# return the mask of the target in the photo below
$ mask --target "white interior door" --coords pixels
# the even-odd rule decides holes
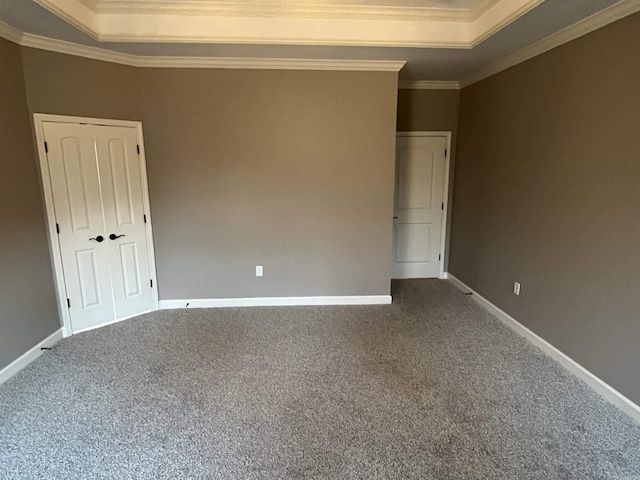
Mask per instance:
[[[143,178],[135,128],[69,123],[44,122],[43,128],[47,149],[47,160],[56,220],[64,280],[72,331],[76,332],[152,310],[154,302],[145,209],[146,185]]]
[[[430,278],[439,276],[442,258],[441,251],[444,207],[445,177],[445,165],[447,142],[447,136],[398,136],[397,141],[396,168],[396,185],[394,219],[394,240],[392,270],[392,278]]]
[[[74,332],[113,320],[115,316],[110,275],[110,264],[99,177],[92,131],[93,126],[76,124],[46,123],[44,129],[48,150],[47,156],[54,202],[59,241],[69,308]]]
[[[135,128],[104,126],[95,126],[94,131],[96,149],[103,196],[103,203],[109,260],[116,318],[123,318],[153,309],[153,299],[151,293],[151,278],[146,231],[144,223],[145,217],[143,195],[143,186],[139,158],[137,151],[137,138]]]

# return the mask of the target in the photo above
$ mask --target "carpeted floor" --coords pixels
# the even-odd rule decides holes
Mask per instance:
[[[429,280],[396,282],[393,306],[341,307],[300,307],[162,311],[65,339],[0,388],[0,478],[74,479],[78,478],[363,479],[640,479],[640,427],[445,281]]]

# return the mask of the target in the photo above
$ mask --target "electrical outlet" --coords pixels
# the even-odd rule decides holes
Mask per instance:
[[[514,282],[513,291],[514,294],[518,296],[520,295],[521,285],[519,282]]]
[[[256,276],[258,277],[262,277],[263,275],[263,266],[256,266]]]

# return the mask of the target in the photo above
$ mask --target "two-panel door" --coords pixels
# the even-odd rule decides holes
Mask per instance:
[[[77,332],[154,309],[148,233],[145,224],[148,213],[144,211],[146,188],[143,179],[135,128],[68,123],[44,122],[43,127],[46,144],[46,153],[55,213],[62,264],[72,330]]]
[[[443,227],[447,136],[403,136],[399,135],[397,139],[396,156],[396,179],[394,221],[394,234],[392,268],[392,278],[434,278],[440,275],[442,258],[441,252]]]

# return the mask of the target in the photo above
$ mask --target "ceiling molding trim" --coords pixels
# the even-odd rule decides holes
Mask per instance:
[[[228,16],[272,16],[276,15],[289,16],[317,16],[333,18],[399,19],[421,19],[436,18],[442,20],[462,21],[471,22],[476,20],[501,0],[484,0],[470,9],[458,8],[430,7],[398,7],[367,5],[329,5],[319,2],[309,4],[287,5],[266,4],[262,5],[248,5],[245,0],[227,0],[214,5],[192,0],[168,1],[148,0],[144,3],[136,0],[119,0],[106,3],[102,0],[79,0],[92,11],[99,14],[104,13],[137,13],[199,15],[197,14]]]
[[[99,0],[78,0],[96,14],[148,14],[177,15],[200,15],[270,17],[278,16],[289,17],[352,18],[368,19],[419,20],[432,19],[473,22],[500,0],[485,0],[473,9],[434,7],[404,6],[392,6],[329,4],[321,2],[299,4],[276,2],[250,3],[245,0],[229,0],[213,3],[207,3],[192,0],[172,1],[147,0],[143,2],[134,0],[121,0],[106,2]]]
[[[5,23],[0,20],[0,37],[5,39],[14,43],[18,43],[19,44],[22,37],[22,32],[14,27]]]
[[[460,86],[459,82],[455,81],[426,81],[423,80],[419,81],[400,81],[398,88],[401,89],[424,90],[459,90]]]
[[[98,19],[95,13],[82,2],[78,0],[35,0],[35,2],[48,10],[79,30],[95,40],[98,40]]]
[[[22,34],[18,43],[23,46],[86,58],[137,67],[156,68],[208,68],[231,69],[294,70],[338,71],[358,71],[399,72],[405,65],[406,61],[349,60],[311,59],[267,58],[213,57],[146,56],[140,56],[117,52],[96,47],[92,47],[30,34]]]
[[[476,35],[471,42],[470,49],[475,47],[530,11],[546,0],[511,0],[507,2],[496,3],[474,22],[474,28]]]
[[[137,57],[135,66],[140,67],[167,68],[203,68],[238,69],[285,70],[343,71],[398,72],[405,66],[406,61],[385,61],[351,60],[311,59],[276,58],[211,57],[168,57],[148,56],[146,57]]]
[[[137,66],[136,61],[138,57],[128,54],[105,49],[97,47],[88,46],[27,33],[23,33],[20,43],[21,46],[32,48],[91,59],[132,66]]]
[[[464,21],[459,18],[434,17],[418,18],[404,18],[408,13],[407,7],[328,6],[321,3],[284,7],[282,2],[266,1],[247,7],[238,7],[249,2],[228,0],[216,8],[228,11],[226,15],[200,14],[194,9],[202,9],[201,3],[190,0],[163,2],[153,0],[144,8],[144,3],[125,0],[117,4],[128,5],[130,9],[120,13],[113,11],[102,13],[101,3],[94,0],[33,0],[99,42],[113,42],[260,44],[326,45],[341,46],[372,46],[470,49],[540,4],[543,0],[486,0],[476,18]],[[373,8],[383,9],[387,13],[378,12],[376,19],[367,18],[367,10]],[[315,9],[315,15],[303,14],[305,9]],[[175,9],[174,13],[162,10],[161,5]],[[352,12],[342,18],[338,11]],[[289,10],[298,15],[288,15]]]
[[[496,62],[474,73],[460,82],[462,88],[471,85],[546,52],[634,13],[640,11],[640,0],[621,0],[621,1],[594,14],[554,34]]]

